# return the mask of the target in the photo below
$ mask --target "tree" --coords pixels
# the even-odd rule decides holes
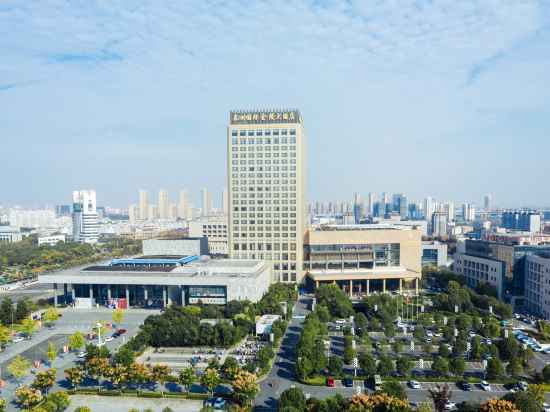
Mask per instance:
[[[447,384],[441,385],[437,384],[435,389],[429,389],[428,391],[431,398],[434,404],[436,412],[444,412],[446,403],[450,400],[452,396],[452,392]]]
[[[479,360],[481,358],[482,354],[482,348],[480,338],[477,336],[472,339],[470,353],[470,358],[475,360]]]
[[[48,397],[48,402],[52,402],[56,407],[56,411],[54,412],[61,412],[67,409],[70,404],[70,399],[69,395],[65,392],[61,391],[50,394]]]
[[[0,326],[0,346],[3,347],[10,341],[11,336],[11,332],[9,328],[5,326],[1,325]]]
[[[38,325],[36,321],[30,318],[26,318],[21,321],[20,330],[22,333],[29,337],[36,331]]]
[[[413,363],[409,358],[405,357],[399,357],[396,361],[396,371],[401,375],[405,377],[409,375],[413,368]]]
[[[522,412],[541,412],[541,406],[533,396],[528,392],[517,392],[515,393],[510,393],[505,395],[502,399],[514,403],[517,409]]]
[[[74,412],[92,412],[90,408],[86,406],[80,406],[76,408],[75,408]]]
[[[492,399],[480,405],[479,411],[482,412],[521,412],[516,408],[515,404],[509,401],[497,399]]]
[[[511,376],[518,376],[522,374],[523,370],[523,366],[521,360],[516,357],[515,357],[510,360],[510,361],[506,367],[506,372]],[[544,368],[543,370],[543,377],[544,375]]]
[[[52,325],[59,319],[59,313],[57,309],[53,307],[51,307],[47,309],[42,317],[42,319],[46,324],[51,326]]]
[[[540,406],[542,408],[543,404],[545,401],[545,390],[544,385],[534,384],[530,384],[527,391]]]
[[[171,369],[166,365],[162,364],[155,364],[150,368],[152,377],[153,380],[160,383],[162,386],[166,381],[171,372]]]
[[[395,340],[395,341],[393,344],[393,352],[396,354],[398,354],[402,352],[403,346],[402,342],[399,340]]]
[[[8,366],[7,368],[10,374],[18,381],[19,381],[24,377],[28,375],[31,365],[29,361],[19,355],[18,354]]]
[[[135,356],[134,351],[130,349],[128,345],[123,345],[114,356],[115,363],[128,367],[133,364],[135,360]]]
[[[456,376],[461,376],[464,374],[465,370],[465,362],[463,358],[461,357],[452,358],[449,364],[449,368],[452,374]]]
[[[375,375],[377,370],[376,364],[376,360],[369,354],[364,352],[359,355],[359,364],[365,375],[371,377]]]
[[[293,408],[297,411],[301,412],[306,410],[306,399],[301,389],[297,388],[291,388],[282,392],[278,402],[279,410],[283,410],[286,408]]]
[[[45,371],[41,371],[37,373],[34,381],[31,387],[35,389],[39,389],[43,393],[47,394],[50,388],[55,384],[56,376],[56,369],[50,369]]]
[[[13,302],[10,297],[5,297],[2,301],[1,305],[0,306],[0,322],[5,326],[11,325],[13,323],[15,312],[13,306]]]
[[[546,340],[550,339],[550,323],[544,320],[538,320],[536,324],[537,328],[537,329],[544,339]]]
[[[379,374],[383,376],[389,376],[394,371],[394,367],[392,359],[387,356],[382,356],[379,358],[379,362],[377,368]]]
[[[407,399],[407,395],[405,389],[399,382],[393,381],[387,381],[382,384],[381,392],[382,392],[390,396],[395,398],[404,400]]]
[[[189,390],[191,386],[194,382],[196,378],[196,374],[194,369],[191,367],[190,367],[182,369],[179,373],[178,378],[178,382],[182,385],[183,385],[187,393]]]
[[[488,359],[486,371],[487,377],[489,379],[497,379],[504,375],[504,369],[501,361],[497,358]]]
[[[18,301],[16,305],[15,314],[15,322],[19,322],[26,318],[30,315],[31,311],[31,307],[32,305],[30,301],[26,298]]]
[[[349,317],[355,313],[349,297],[336,285],[332,284],[328,285],[321,285],[316,291],[317,302],[321,305],[326,306],[332,316],[343,318]]]
[[[416,412],[433,412],[432,403],[433,402],[427,401],[423,401],[425,402],[421,402],[417,407]]]
[[[433,361],[431,369],[435,372],[442,376],[446,375],[449,371],[449,363],[447,359],[439,357],[438,357]]]
[[[315,311],[320,321],[325,323],[330,321],[331,317],[329,311],[327,307],[323,305],[317,305],[315,309]]]
[[[125,314],[124,310],[118,308],[114,310],[112,314],[112,320],[115,325],[119,325],[122,324],[123,320],[124,320]]]
[[[242,400],[242,404],[247,405],[254,399],[259,390],[259,386],[257,382],[257,378],[255,374],[244,371],[240,371],[235,377],[232,383],[232,386],[238,398]]]
[[[336,376],[340,376],[342,372],[343,366],[343,362],[341,358],[337,356],[331,356],[328,362],[328,371],[330,375]]]
[[[438,352],[440,357],[447,358],[450,356],[450,351],[447,345],[445,344],[440,343]]]
[[[214,369],[210,368],[205,371],[205,373],[201,376],[200,380],[201,384],[207,388],[210,392],[213,397],[213,391],[215,387],[219,384],[221,380],[218,371]]]
[[[66,380],[75,388],[84,380],[85,374],[84,370],[80,367],[72,367],[74,368],[69,368],[64,371]]]
[[[28,386],[23,386],[15,390],[15,396],[17,401],[23,408],[28,409],[33,407],[42,401],[43,397],[40,390],[32,388]]]
[[[52,343],[54,342],[50,342],[48,343],[47,352],[47,357],[50,364],[51,366],[55,360],[56,359],[58,354],[58,350],[54,344]]]
[[[69,337],[69,341],[68,341],[70,349],[73,350],[80,350],[85,344],[85,340],[81,332],[77,331]]]

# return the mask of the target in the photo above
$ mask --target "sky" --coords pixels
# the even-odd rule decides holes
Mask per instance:
[[[32,205],[70,203],[72,190],[94,188],[100,204],[123,207],[136,202],[138,189],[148,189],[153,197],[161,187],[170,190],[174,201],[177,189],[186,188],[198,206],[202,186],[211,190],[217,203],[226,179],[226,129],[231,109],[291,107],[301,110],[308,135],[308,199],[352,199],[354,192],[403,192],[415,200],[429,195],[440,200],[469,200],[481,205],[484,193],[491,193],[497,206],[550,206],[550,0],[464,0],[232,1],[2,0],[0,4],[0,150],[2,161],[0,204]]]

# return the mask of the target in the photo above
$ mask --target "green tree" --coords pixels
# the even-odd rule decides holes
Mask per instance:
[[[394,371],[394,365],[392,359],[387,356],[384,355],[379,358],[379,362],[377,366],[378,373],[383,376],[390,376]]]
[[[208,389],[211,394],[212,395],[213,395],[213,391],[217,385],[221,382],[220,376],[217,370],[209,368],[205,372],[201,377],[200,379],[200,383]]]
[[[331,320],[331,316],[327,307],[323,305],[317,305],[315,309],[315,311],[320,321],[325,323],[330,321]]]
[[[359,355],[359,364],[365,375],[370,377],[375,375],[377,371],[376,362],[376,360],[369,354],[365,352],[364,352]]]
[[[394,347],[392,348],[395,354],[398,354],[402,352],[403,348],[403,343],[399,340],[395,340],[395,341],[392,346]]]
[[[537,328],[537,329],[544,339],[546,340],[550,339],[550,323],[544,320],[538,320],[536,324]]]
[[[19,355],[17,355],[8,366],[7,368],[9,372],[18,382],[24,377],[28,375],[30,370],[31,365],[29,361]]]
[[[447,358],[450,356],[450,351],[447,345],[441,343],[439,346],[439,348],[438,353],[440,357]]]
[[[456,376],[461,376],[464,374],[465,370],[465,362],[463,358],[461,357],[456,357],[452,359],[451,360],[449,364],[449,368],[452,374]]]
[[[85,344],[85,340],[81,332],[77,331],[69,337],[69,341],[68,341],[70,349],[73,350],[80,350]]]
[[[279,401],[279,410],[285,410],[285,408],[293,408],[297,411],[301,412],[306,410],[306,399],[301,389],[297,388],[291,388],[282,392]]]
[[[19,300],[16,305],[15,314],[15,321],[17,322],[21,322],[31,314],[31,311],[32,303],[26,298]]]
[[[48,325],[52,325],[59,320],[59,312],[56,308],[52,307],[51,307],[46,310],[44,315],[42,316],[42,320]]]
[[[38,325],[36,321],[30,318],[26,318],[21,321],[21,323],[19,329],[22,333],[29,337],[37,330]]]
[[[135,360],[135,356],[134,351],[130,349],[128,345],[123,345],[114,356],[115,363],[128,367],[133,364]]]
[[[336,285],[331,284],[329,285],[323,285],[316,289],[316,296],[318,304],[326,306],[332,316],[342,318],[349,317],[355,313],[349,297]]]
[[[124,320],[125,314],[124,310],[117,308],[112,313],[112,320],[115,325],[119,325],[122,324],[123,320]]]
[[[13,306],[13,302],[10,297],[5,297],[0,305],[0,322],[5,326],[11,325],[15,320],[15,312]]]
[[[504,395],[503,399],[513,402],[519,411],[523,412],[541,412],[541,406],[535,398],[528,392],[517,392],[515,393],[511,393]]]
[[[343,365],[344,367],[343,362],[341,358],[337,356],[331,356],[328,362],[328,370],[329,374],[337,377],[341,375],[342,373]]]
[[[446,403],[450,400],[452,396],[452,392],[447,384],[441,385],[437,384],[435,389],[429,389],[428,391],[431,398],[433,402],[436,412],[444,412],[446,409]]]
[[[233,380],[232,385],[234,391],[237,396],[237,398],[241,400],[244,405],[249,405],[250,403],[255,397],[259,390],[259,386],[257,382],[257,378],[255,374],[244,371],[239,371]]]
[[[522,374],[523,372],[523,366],[521,360],[516,357],[512,358],[506,367],[506,372],[511,376],[518,376]],[[544,368],[543,370],[543,375],[544,373]]]
[[[78,406],[80,407],[75,408],[74,412],[92,412],[90,408],[86,406]],[[140,412],[138,411],[136,410],[136,412]]]
[[[398,357],[396,361],[396,370],[400,375],[405,377],[409,376],[409,375],[413,368],[413,363],[409,358],[405,357]]]
[[[433,361],[431,369],[438,374],[442,376],[444,376],[448,374],[449,370],[449,363],[447,359],[440,357],[438,357]]]
[[[195,370],[191,367],[190,367],[182,369],[179,373],[178,378],[178,382],[185,388],[186,392],[189,392],[191,386],[194,382],[196,379],[196,375]]]
[[[48,395],[48,401],[53,403],[56,407],[56,408],[55,412],[61,412],[66,410],[70,404],[70,399],[69,395],[65,392],[61,391]]]
[[[395,398],[404,400],[407,399],[407,395],[405,389],[399,382],[393,381],[387,381],[382,384],[381,392],[385,393],[390,396]]]
[[[504,375],[504,369],[501,361],[497,358],[491,358],[493,359],[489,359],[487,365],[486,372],[488,379],[497,379]]]
[[[11,331],[8,327],[1,325],[0,326],[0,346],[3,347],[10,341],[11,337]]]
[[[40,390],[32,388],[28,386],[22,386],[15,390],[15,396],[18,403],[25,409],[29,409],[40,403],[44,399],[40,391]]]
[[[69,368],[64,371],[66,380],[75,388],[84,380],[85,376],[85,371],[80,367],[72,367],[74,368]]]
[[[57,357],[58,353],[58,349],[56,347],[53,343],[54,342],[49,342],[47,348],[47,357],[50,364],[50,365],[53,364],[53,363]]]

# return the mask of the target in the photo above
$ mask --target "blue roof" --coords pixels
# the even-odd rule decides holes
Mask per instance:
[[[175,265],[184,265],[199,259],[199,256],[195,255],[191,255],[177,259],[162,258],[138,259],[129,258],[123,259],[114,259],[111,261],[111,265],[166,265],[170,264]]]

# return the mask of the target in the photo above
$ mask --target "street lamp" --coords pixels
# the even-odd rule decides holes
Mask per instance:
[[[101,323],[97,322],[96,325],[96,326],[98,329],[98,347],[102,346],[101,345],[101,327],[102,327]]]

